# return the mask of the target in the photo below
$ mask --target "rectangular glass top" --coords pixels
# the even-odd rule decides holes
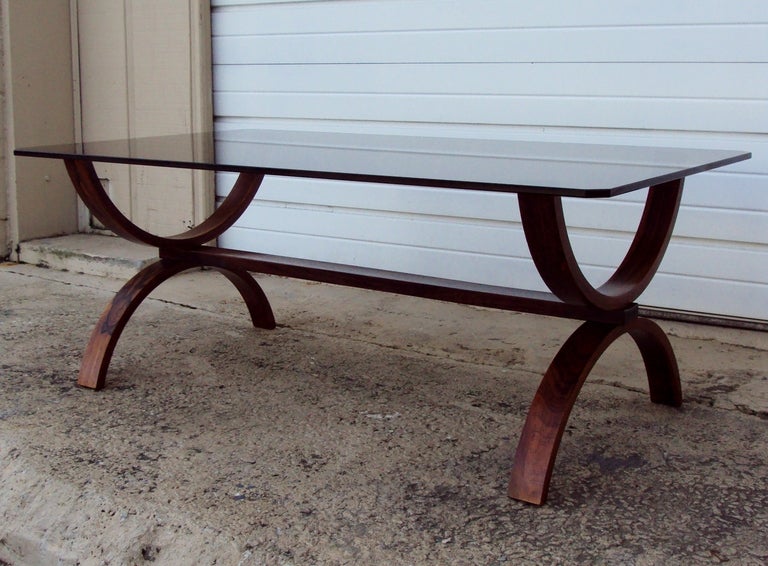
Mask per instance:
[[[669,181],[751,158],[751,153],[728,150],[690,149],[509,140],[469,139],[374,134],[262,130],[232,130],[206,133],[57,145],[16,150],[15,155],[226,171],[256,171],[274,175],[507,192],[531,192],[580,197],[609,197]]]

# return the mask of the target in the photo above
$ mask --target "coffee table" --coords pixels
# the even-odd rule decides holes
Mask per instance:
[[[258,272],[460,303],[585,321],[565,342],[548,368],[532,401],[516,452],[508,490],[509,497],[540,505],[546,500],[559,443],[578,393],[600,355],[620,336],[630,334],[640,351],[648,377],[651,402],[679,407],[682,399],[678,368],[670,342],[656,322],[639,316],[635,301],[654,277],[671,237],[686,176],[751,158],[750,154],[741,151],[563,143],[523,140],[466,139],[347,133],[265,130],[230,130],[221,132],[58,145],[15,150],[17,156],[63,159],[77,193],[95,216],[119,237],[158,248],[160,259],[129,280],[107,307],[95,327],[85,351],[78,380],[81,387],[103,389],[113,350],[128,319],[146,296],[167,278],[191,268],[208,267],[220,271],[235,285],[246,304],[255,327],[272,330],[276,321],[267,297],[249,272]],[[252,202],[266,175],[476,191],[480,200],[486,192],[516,193],[523,229],[533,262],[551,293],[503,287],[206,246],[234,224]],[[95,172],[93,162],[103,162],[236,172],[240,175],[227,197],[206,221],[184,233],[167,237],[152,234],[135,225],[113,204]],[[585,279],[573,253],[563,212],[562,197],[590,199],[608,198],[649,187],[644,211],[628,253],[608,281],[597,288]]]

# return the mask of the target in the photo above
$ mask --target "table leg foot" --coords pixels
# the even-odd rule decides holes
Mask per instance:
[[[253,325],[256,327],[270,330],[276,328],[276,322],[269,302],[264,292],[252,276],[246,270],[215,267],[214,268],[228,278],[240,293],[249,311]]]
[[[93,330],[81,363],[78,385],[98,390],[104,387],[106,375],[113,352],[120,335],[130,317],[139,305],[156,287],[169,278],[178,273],[194,266],[188,263],[169,260],[160,260],[146,267],[126,283],[107,306]]]
[[[642,355],[648,376],[651,401],[678,407],[682,401],[678,368],[671,346],[663,331],[649,319],[636,319],[618,326],[588,321],[581,325],[564,344],[548,368],[534,397],[518,445],[507,493],[512,498],[538,505],[545,503],[560,441],[572,408],[587,376],[604,351],[618,338],[626,333],[633,337]]]
[[[105,384],[106,376],[114,349],[125,326],[136,309],[153,290],[169,278],[183,271],[201,266],[199,263],[169,259],[162,259],[145,268],[125,284],[106,308],[93,330],[82,360],[78,381],[78,385],[97,390],[102,389]],[[267,298],[258,284],[248,272],[243,270],[214,267],[233,283],[240,293],[246,304],[254,326],[267,329],[275,329],[275,319]]]

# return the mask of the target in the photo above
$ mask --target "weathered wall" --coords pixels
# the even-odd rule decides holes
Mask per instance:
[[[5,100],[4,179],[8,197],[6,206],[9,244],[13,249],[20,240],[71,232],[76,230],[76,199],[64,167],[58,161],[11,157],[13,147],[70,141],[74,139],[74,127],[70,22],[70,5],[68,0],[2,0],[5,73]]]
[[[4,259],[9,255],[10,247],[8,228],[8,202],[9,196],[6,149],[7,145],[6,124],[6,88],[5,75],[6,71],[5,56],[4,34],[6,13],[4,5],[0,4],[0,259]]]
[[[93,140],[173,134],[212,129],[209,5],[205,0],[77,0],[77,14],[82,126],[83,140]],[[207,217],[213,205],[212,175],[188,170],[158,169],[99,164],[97,170],[119,208],[132,220],[147,230],[164,234],[181,232]]]
[[[210,61],[210,21],[208,0],[0,0],[3,72],[0,87],[3,111],[0,131],[2,179],[0,189],[0,258],[13,251],[19,241],[80,231],[87,225],[61,161],[12,157],[14,147],[88,139],[98,139],[200,131],[212,128]],[[206,218],[213,206],[212,174],[204,172],[114,169],[100,167],[99,174],[109,181],[108,188],[125,213],[145,228],[162,233],[180,232]]]

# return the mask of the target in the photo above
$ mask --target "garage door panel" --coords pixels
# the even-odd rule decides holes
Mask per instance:
[[[362,183],[348,183],[322,180],[310,181],[305,179],[281,177],[268,177],[259,191],[256,201],[261,202],[283,203],[287,206],[323,206],[335,209],[346,209],[375,210],[382,213],[423,214],[428,211],[431,216],[493,220],[501,222],[520,222],[516,196],[499,193],[489,193],[478,199],[477,194],[471,191],[437,189],[394,185],[386,186]],[[218,177],[220,196],[227,195],[237,176]]]
[[[388,186],[336,182],[319,180],[310,182],[305,179],[269,177],[259,191],[259,200],[272,200],[295,204],[306,204],[362,208],[373,207],[381,211],[420,213],[428,209],[438,216],[449,216],[493,219],[503,221],[519,221],[516,196],[499,193],[487,193],[480,200],[473,191],[453,190],[446,195],[442,190],[394,185]],[[768,192],[765,179],[758,175],[705,173],[686,179],[682,206],[713,208],[728,210],[744,210],[754,212],[768,212]],[[220,174],[217,178],[217,197],[224,197],[229,193],[236,179],[236,174]],[[635,191],[617,197],[611,201],[644,204],[647,191]],[[727,203],[723,198],[723,190],[727,190]]]
[[[728,210],[716,208],[682,206],[675,225],[674,235],[679,238],[696,238],[747,243],[768,244],[768,213],[739,210]],[[643,207],[641,203],[599,201],[594,202],[574,199],[569,199],[565,206],[567,222],[569,226],[617,231],[621,232],[634,231],[632,219],[639,219]]]
[[[431,237],[452,249],[446,234],[450,233],[451,225],[446,223],[474,222],[520,224],[520,217],[516,199],[513,195],[489,193],[478,199],[476,192],[326,181],[311,181],[295,178],[267,178],[255,202],[276,217],[282,209],[320,209],[340,216],[310,223],[313,230],[321,230],[324,222],[329,222],[336,231],[353,231],[352,217],[347,214],[368,212],[363,228],[373,231],[375,225],[369,222],[390,223],[389,228],[383,228],[385,234],[398,234],[402,230],[417,233],[417,239],[427,235],[420,229],[416,229],[412,220],[430,218],[438,231]],[[697,238],[735,242],[768,244],[768,212],[684,205],[679,215],[674,234],[679,238]],[[644,207],[643,200],[632,201],[606,200],[592,201],[570,198],[564,200],[566,220],[571,228],[609,231],[633,235]],[[219,185],[231,184],[235,177],[231,175],[220,179]],[[246,215],[241,222],[254,226]]]
[[[765,60],[764,46],[768,23],[733,26],[679,26],[672,30],[667,27],[544,28],[486,29],[447,30],[437,34],[432,31],[391,31],[380,33],[334,33],[243,35],[213,37],[214,64],[221,63],[243,65],[261,64],[394,63],[422,63],[427,64],[481,62],[485,63],[616,62],[668,62],[672,53],[676,62],[751,62]]]
[[[399,30],[449,30],[457,28],[488,29],[507,27],[637,26],[681,24],[713,24],[753,22],[768,22],[768,10],[763,0],[741,0],[724,3],[720,0],[702,0],[675,4],[662,0],[652,0],[639,3],[617,2],[610,0],[583,0],[577,3],[558,2],[554,10],[551,2],[530,2],[522,6],[512,6],[508,0],[484,0],[480,3],[474,1],[469,9],[466,3],[441,0],[356,0],[352,2],[322,2],[302,0],[275,2],[271,0],[212,0],[214,29],[225,35],[241,35],[261,33],[288,33],[347,32]]]
[[[461,252],[452,250],[397,245],[390,243],[373,245],[363,240],[327,238],[322,236],[298,234],[294,232],[271,232],[237,227],[229,230],[221,239],[220,245],[264,253],[369,267],[397,272],[405,272],[449,279],[457,279],[456,275],[459,269],[479,275],[475,277],[462,277],[461,280],[505,285],[534,290],[546,290],[531,260],[527,258]]]
[[[351,66],[347,64],[297,65],[272,64],[256,65],[219,65],[216,72],[214,89],[223,92],[324,93],[330,90],[339,93],[423,94],[428,93],[479,95],[527,95],[558,96],[565,93],[575,96],[681,97],[694,98],[706,93],[706,98],[751,99],[768,99],[768,63],[712,63],[705,74],[695,66],[685,63],[579,63],[552,63],[544,65],[503,62],[499,63],[419,64],[368,64]]]
[[[768,130],[768,100],[734,100],[702,99],[690,100],[668,99],[629,99],[590,97],[553,96],[549,97],[524,96],[407,95],[324,93],[258,93],[218,92],[215,99],[214,110],[217,115],[265,116],[295,119],[432,122],[457,123],[557,126],[567,121],[570,126],[587,128],[682,129],[718,132],[739,131],[749,133],[762,133]]]
[[[278,231],[309,235],[315,234],[325,238],[357,240],[375,245],[385,243],[477,253],[524,256],[527,251],[520,226],[511,223],[456,221],[446,223],[442,218],[430,216],[384,216],[361,210],[335,210],[327,208],[297,208],[287,209],[256,202],[243,214],[240,225],[274,232]]]
[[[389,246],[404,248],[434,249],[450,255],[455,253],[514,257],[527,262],[530,256],[520,224],[454,219],[450,222],[443,218],[425,215],[393,217],[373,214],[366,210],[336,210],[328,208],[299,208],[285,209],[270,203],[257,202],[253,204],[243,216],[239,226],[260,233],[301,235],[309,238],[315,236],[330,244],[325,251],[327,255],[319,259],[333,261],[337,243],[353,241],[372,247]],[[660,270],[666,273],[699,277],[732,279],[739,281],[768,284],[768,270],[755,270],[751,268],[759,259],[759,250],[753,250],[722,241],[717,243],[676,240],[671,245]],[[575,228],[571,230],[571,241],[578,259],[587,272],[599,273],[607,279],[625,255],[633,235],[620,231],[613,232],[588,230]],[[486,274],[481,277],[499,277],[504,275]],[[247,245],[247,241],[238,241],[238,246]],[[602,283],[604,279],[595,279],[594,284]]]
[[[768,293],[765,285],[718,279],[693,278],[689,276],[677,276],[659,273],[653,283],[639,299],[639,303],[664,310],[675,311],[685,311],[689,313],[720,316],[750,320],[760,319],[762,313],[768,313]]]
[[[257,231],[234,227],[224,236],[221,245],[265,253],[322,260],[327,256],[340,263],[366,265],[387,270],[408,272],[446,278],[455,278],[457,271],[478,274],[477,280],[487,284],[495,284],[535,290],[546,290],[531,261],[525,258],[445,251],[388,244],[372,246],[357,240],[340,240],[292,233]],[[768,306],[768,295],[765,284],[717,278],[682,275],[660,271],[652,284],[640,298],[641,303],[661,308],[754,319],[756,312],[764,312]],[[591,281],[602,281],[612,273],[611,267],[585,266],[585,273]],[[717,302],[708,302],[705,309],[701,298],[718,297]],[[744,296],[751,297],[748,302],[743,301]]]
[[[700,278],[730,280],[764,285],[768,284],[768,270],[755,270],[750,267],[759,259],[759,253],[738,246],[721,243],[712,244],[690,243],[678,240],[671,243],[659,269],[659,273]],[[595,236],[591,234],[577,234],[572,241],[577,256],[581,264],[602,276],[593,283],[603,283],[613,272],[626,252],[630,238],[620,234]]]
[[[768,320],[768,126],[768,3],[758,1],[674,3],[654,1],[633,4],[596,0],[574,3],[527,3],[524,10],[507,1],[384,0],[264,2],[237,0],[214,0],[215,107],[218,128],[259,127],[413,135],[733,149],[753,152],[753,159],[688,179],[675,233],[661,271],[640,301],[659,308]],[[268,178],[245,222],[223,235],[222,244],[246,249],[543,290],[524,243],[515,196],[405,187]],[[624,255],[641,214],[644,190],[604,202],[565,202],[575,250],[591,282],[602,282]],[[220,174],[218,196],[224,196],[235,177]]]

